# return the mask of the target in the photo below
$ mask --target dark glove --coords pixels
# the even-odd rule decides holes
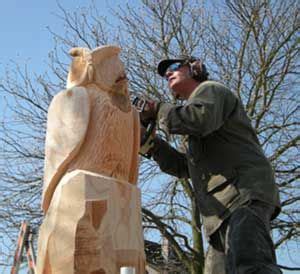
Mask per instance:
[[[155,127],[151,132],[147,132],[147,130],[142,124],[140,127],[141,141],[139,153],[140,154],[145,157],[147,158],[151,158],[151,150],[153,149],[154,145],[153,141],[155,136]]]
[[[157,119],[157,115],[159,110],[160,102],[154,101],[149,101],[151,100],[147,101],[145,106],[142,112],[140,112],[140,119],[143,125],[146,127],[149,122]]]

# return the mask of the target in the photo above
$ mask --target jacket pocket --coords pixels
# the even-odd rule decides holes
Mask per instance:
[[[235,177],[231,178],[227,178],[220,174],[218,175],[212,175],[207,185],[207,193],[209,196],[213,196],[224,208],[228,209],[231,205],[234,200],[239,194],[238,187],[237,189],[236,182],[237,178]]]

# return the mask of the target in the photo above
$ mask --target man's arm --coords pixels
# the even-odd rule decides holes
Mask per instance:
[[[180,178],[189,178],[189,175],[187,162],[186,155],[183,153],[178,152],[178,151],[169,145],[168,143],[157,137],[155,137],[154,142],[154,146],[152,150],[152,154],[153,158],[159,165],[161,170],[164,172],[177,177]]]
[[[205,136],[220,128],[233,111],[237,102],[237,98],[225,87],[215,82],[209,82],[201,84],[199,87],[191,96],[184,106],[177,106],[167,103],[161,103],[159,108],[158,117],[158,121],[161,128],[171,134],[194,135],[201,137]]]

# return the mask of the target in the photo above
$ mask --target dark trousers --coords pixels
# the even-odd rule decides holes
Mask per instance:
[[[270,236],[270,218],[274,208],[266,204],[259,201],[252,201],[252,202],[237,209],[233,213],[211,237],[206,258],[204,274],[278,274],[282,273],[276,263],[276,259],[272,240]]]

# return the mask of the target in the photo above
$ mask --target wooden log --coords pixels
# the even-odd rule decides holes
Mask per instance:
[[[55,191],[50,205],[40,230],[38,245],[37,274],[119,274],[121,267],[126,266],[134,267],[137,274],[145,274],[145,257],[142,231],[140,191],[136,186],[122,181],[83,170],[76,170],[64,176]]]
[[[133,266],[137,274],[144,273],[145,260],[141,219],[140,192],[136,186],[138,174],[138,154],[140,143],[139,115],[135,109],[131,106],[127,80],[124,66],[119,57],[120,48],[107,45],[92,50],[81,48],[75,48],[70,51],[73,58],[67,82],[67,88],[56,95],[49,106],[45,150],[45,165],[42,207],[46,215],[39,233],[37,266],[38,274],[76,274],[119,274],[121,266]]]

